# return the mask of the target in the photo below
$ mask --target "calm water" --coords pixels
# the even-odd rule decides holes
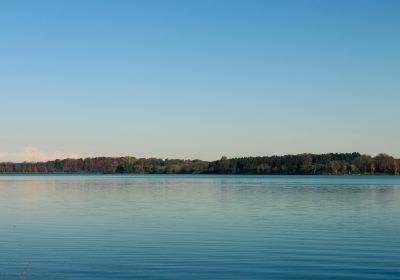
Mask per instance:
[[[400,177],[379,177],[225,176],[0,176],[0,279],[255,279],[400,279]]]

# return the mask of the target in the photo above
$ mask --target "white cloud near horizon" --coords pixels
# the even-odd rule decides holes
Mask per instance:
[[[15,152],[4,152],[0,151],[0,162],[36,162],[52,160],[58,159],[75,158],[82,158],[78,153],[71,152],[49,151],[44,151],[36,147],[28,146],[24,146],[19,151]]]

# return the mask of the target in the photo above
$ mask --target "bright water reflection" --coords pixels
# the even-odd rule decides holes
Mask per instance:
[[[379,177],[229,176],[0,176],[0,279],[102,279],[335,279],[400,279],[400,179],[396,177]]]

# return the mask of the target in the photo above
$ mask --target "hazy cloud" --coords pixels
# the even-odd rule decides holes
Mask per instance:
[[[71,152],[47,151],[40,150],[39,148],[30,146],[27,146],[20,149],[22,150],[15,152],[0,152],[0,162],[25,162],[23,161],[32,162],[45,161],[58,159],[73,158],[81,158],[80,154]]]

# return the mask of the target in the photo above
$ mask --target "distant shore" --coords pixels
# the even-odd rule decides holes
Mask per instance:
[[[312,154],[306,153],[295,155],[231,158],[223,157],[219,160],[214,161],[171,159],[120,157],[100,157],[80,159],[66,159],[42,162],[28,162],[16,163],[8,162],[0,163],[0,174],[218,174],[279,175],[400,175],[400,160],[386,154],[380,154],[374,157],[357,153],[340,153]]]

